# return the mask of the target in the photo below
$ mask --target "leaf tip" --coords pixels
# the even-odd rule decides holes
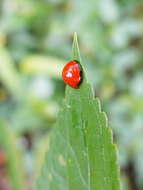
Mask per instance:
[[[80,53],[79,49],[78,40],[77,34],[78,33],[74,32],[73,40],[72,53],[72,57],[73,59],[78,61],[81,62]]]
[[[74,32],[74,39],[77,39],[77,32]]]

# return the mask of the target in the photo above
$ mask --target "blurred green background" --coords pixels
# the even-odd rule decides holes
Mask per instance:
[[[18,139],[19,145],[23,153],[24,167],[27,178],[27,182],[30,190],[34,181],[33,172],[37,166],[36,162],[35,153],[46,135],[51,131],[56,119],[59,108],[64,96],[64,92],[65,86],[61,79],[61,71],[64,64],[71,59],[71,49],[73,34],[76,30],[78,34],[80,49],[82,53],[82,59],[89,79],[94,88],[96,96],[100,97],[102,105],[108,116],[110,125],[114,131],[114,137],[119,149],[119,157],[121,168],[122,183],[124,190],[139,190],[143,189],[143,1],[139,0],[90,0],[86,1],[80,0],[16,0],[1,0],[0,3],[0,118],[5,121],[16,135]],[[10,190],[7,174],[5,167],[6,163],[3,147],[0,145],[0,190]]]

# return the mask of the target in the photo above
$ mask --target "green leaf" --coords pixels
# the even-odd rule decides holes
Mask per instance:
[[[49,77],[54,78],[60,78],[61,76],[60,74],[64,64],[64,61],[50,56],[36,55],[32,55],[34,56],[29,56],[24,59],[21,63],[21,68],[20,66],[21,71],[30,75],[39,75],[39,74],[51,76]],[[54,70],[53,68],[54,66]]]
[[[12,60],[7,50],[4,48],[0,46],[0,80],[2,83],[13,96],[19,97],[21,92],[21,84],[19,75],[15,68]]]
[[[66,88],[66,97],[59,115],[55,129],[53,131],[50,141],[49,149],[45,155],[45,160],[42,171],[37,183],[37,190],[43,190],[47,189],[52,190],[118,190],[120,189],[119,168],[117,161],[117,157],[116,148],[113,142],[111,130],[107,125],[107,119],[105,113],[101,112],[100,103],[98,99],[94,97],[93,92],[90,85],[87,81],[85,76],[85,72],[83,70],[83,80],[81,85],[79,89],[74,89],[68,86]],[[76,33],[74,37],[73,50],[73,59],[80,61],[80,58]]]
[[[20,155],[20,152],[18,148],[18,144],[16,138],[13,133],[10,129],[4,122],[0,120],[0,144],[6,154],[7,162],[8,171],[10,179],[10,181],[12,185],[12,190],[25,190],[24,176],[24,172],[22,168],[23,163],[22,163]]]
[[[74,37],[72,49],[72,59],[74,59],[80,62],[81,62],[81,58],[79,48],[78,46],[77,35],[78,34],[74,33]]]

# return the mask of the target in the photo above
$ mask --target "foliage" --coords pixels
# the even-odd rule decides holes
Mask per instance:
[[[12,189],[17,190],[22,189],[20,190],[25,190],[25,185],[24,180],[25,182],[24,175],[24,171],[22,167],[23,164],[20,155],[20,151],[18,147],[18,143],[16,139],[16,138],[13,133],[3,121],[0,121],[0,143],[6,155],[6,159],[7,163],[8,171],[10,177],[10,181],[12,185]]]
[[[101,190],[108,189],[120,190],[120,186],[119,177],[116,154],[116,149],[112,141],[111,131],[107,125],[107,121],[105,114],[101,112],[100,103],[98,99],[94,99],[93,93],[90,86],[87,82],[86,77],[84,72],[83,75],[83,80],[81,85],[79,89],[73,89],[67,86],[66,91],[66,97],[61,111],[57,120],[58,120],[55,128],[50,139],[50,145],[48,146],[48,150],[45,155],[45,161],[43,165],[42,173],[38,180],[38,190],[43,190],[47,188],[53,190],[57,189],[61,190],[74,189],[93,190],[97,189]],[[78,51],[77,38],[75,34],[73,46],[73,52],[74,54],[73,59],[80,61],[80,57]]]
[[[64,86],[59,74],[63,66],[70,57],[70,51],[72,35],[75,30],[78,33],[81,50],[84,60],[83,64],[87,69],[87,75],[94,88],[95,94],[100,97],[104,110],[108,112],[108,117],[112,127],[114,128],[115,140],[119,146],[119,151],[120,163],[125,179],[124,181],[128,181],[128,189],[143,188],[143,165],[142,161],[143,147],[142,129],[143,117],[143,112],[142,63],[143,59],[142,52],[142,45],[143,35],[142,30],[143,10],[143,5],[142,1],[128,0],[93,0],[85,1],[45,0],[38,1],[32,0],[12,0],[1,0],[0,3],[0,114],[2,119],[8,122],[12,131],[22,139],[27,140],[28,135],[32,144],[30,149],[25,148],[24,156],[27,164],[26,170],[29,175],[35,169],[33,152],[38,146],[45,133],[48,135],[54,124],[64,93]],[[2,67],[7,69],[2,72]]]

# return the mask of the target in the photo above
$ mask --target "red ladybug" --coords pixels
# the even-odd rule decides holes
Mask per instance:
[[[63,69],[62,74],[63,81],[67,84],[73,88],[79,88],[79,84],[80,85],[82,80],[82,76],[81,76],[82,74],[81,67],[79,62],[75,60],[68,62]]]

